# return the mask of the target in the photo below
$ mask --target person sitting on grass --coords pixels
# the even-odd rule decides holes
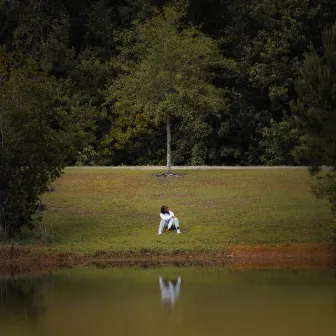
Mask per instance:
[[[161,220],[159,227],[158,234],[159,235],[161,235],[163,231],[163,229],[166,229],[166,231],[173,230],[175,230],[176,229],[178,234],[182,233],[180,231],[179,222],[172,211],[169,211],[167,206],[163,206],[162,205],[160,214]]]

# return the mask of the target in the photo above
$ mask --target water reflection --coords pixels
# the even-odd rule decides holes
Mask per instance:
[[[202,336],[206,334],[216,335],[224,332],[228,335],[289,336],[300,336],[333,335],[336,329],[336,280],[332,272],[318,271],[235,271],[222,269],[190,268],[159,268],[153,269],[125,268],[99,269],[86,268],[82,269],[60,270],[49,276],[44,274],[37,278],[8,278],[0,281],[0,336],[90,336],[94,335],[179,336]]]
[[[35,321],[45,314],[46,308],[44,296],[47,290],[47,286],[50,278],[29,278],[15,279],[0,279],[0,309],[1,319],[5,317],[11,317],[17,318],[19,317]]]
[[[179,298],[180,294],[181,282],[181,277],[179,276],[178,275],[177,280],[165,279],[163,279],[161,275],[159,278],[159,282],[160,286],[162,303],[164,306],[169,307],[172,309],[174,308],[176,302]]]

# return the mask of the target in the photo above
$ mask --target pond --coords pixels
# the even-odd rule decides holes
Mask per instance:
[[[113,268],[107,269],[86,268],[80,269],[65,270],[28,277],[12,275],[0,278],[0,324],[1,336],[39,336],[134,335],[154,336],[219,335],[297,335],[334,335],[336,328],[336,275],[334,271],[238,271],[214,268]]]

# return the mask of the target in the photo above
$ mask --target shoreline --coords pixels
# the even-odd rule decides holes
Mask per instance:
[[[171,166],[171,170],[186,170],[190,171],[195,170],[195,171],[202,170],[308,170],[309,166],[297,166],[283,165],[281,166]],[[167,166],[155,166],[151,165],[145,166],[131,166],[124,165],[120,166],[69,166],[65,167],[65,170],[76,170],[78,169],[93,170],[97,169],[106,170],[153,170],[154,171],[161,170],[165,172]],[[324,168],[330,168],[322,166]]]
[[[32,248],[21,246],[0,246],[0,274],[28,274],[38,271],[55,271],[59,269],[68,269],[80,267],[95,267],[99,268],[112,267],[160,267],[167,266],[186,267],[190,266],[211,267],[222,267],[239,270],[258,269],[280,269],[305,270],[312,269],[327,270],[336,267],[336,250],[333,245],[325,243],[318,244],[282,244],[272,245],[268,244],[252,245],[241,244],[229,245],[220,250],[206,251],[192,251],[188,250],[168,253],[158,251],[140,252],[142,251],[86,253],[79,253],[69,252],[63,253],[44,248]]]

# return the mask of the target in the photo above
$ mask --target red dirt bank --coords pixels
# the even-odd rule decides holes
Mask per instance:
[[[61,268],[83,267],[88,266],[108,267],[125,266],[152,267],[164,265],[187,266],[192,265],[226,267],[237,269],[264,269],[268,268],[285,269],[330,269],[336,265],[336,250],[331,244],[299,244],[265,245],[245,245],[241,244],[227,246],[221,251],[180,251],[176,256],[176,253],[144,252],[109,252],[97,254],[60,253],[45,249],[5,246],[0,246],[0,273],[9,272],[29,272],[35,270],[51,270]]]

